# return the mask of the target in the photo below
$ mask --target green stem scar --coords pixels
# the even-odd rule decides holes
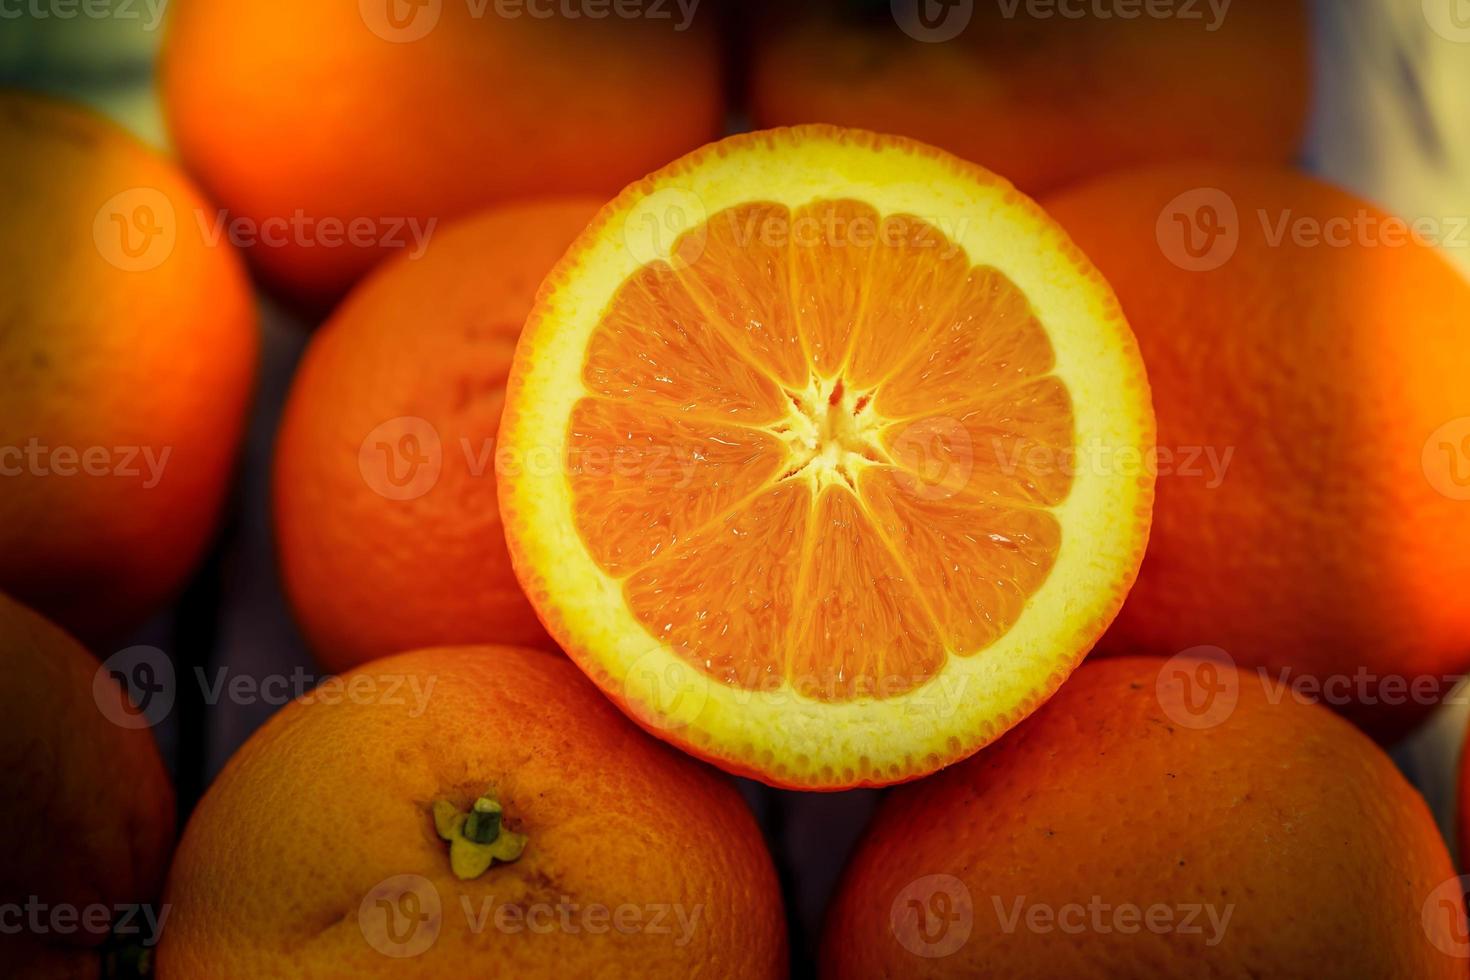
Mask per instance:
[[[436,831],[441,838],[449,842],[451,869],[460,880],[478,879],[496,860],[505,863],[515,861],[525,849],[528,837],[502,828],[502,807],[489,792],[476,799],[468,813],[462,812],[449,800],[435,800],[432,811]]]

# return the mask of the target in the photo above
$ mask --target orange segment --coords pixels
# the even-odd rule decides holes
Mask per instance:
[[[953,406],[948,414],[934,415],[893,423],[885,429],[880,441],[892,460],[910,474],[917,493],[926,496],[983,495],[999,501],[1035,506],[1057,506],[1065,500],[1070,489],[1075,462],[1072,404],[1064,383],[1049,375],[997,392],[974,404]]]
[[[630,609],[652,634],[679,651],[679,655],[726,684],[750,689],[781,681],[784,675],[784,639],[794,615],[798,565],[811,504],[811,493],[803,483],[783,484],[715,520],[628,579],[624,589]]]
[[[911,142],[819,128],[735,138],[650,177],[613,202],[551,277],[519,346],[501,437],[510,450],[555,446],[568,463],[564,473],[526,467],[501,483],[501,505],[515,562],[551,633],[600,686],[652,731],[729,769],[782,785],[824,788],[909,779],[967,754],[997,736],[1047,696],[1083,656],[1116,612],[1141,557],[1153,487],[1146,474],[1071,466],[1078,445],[1141,453],[1152,443],[1153,419],[1136,349],[1108,289],[1044,215],[990,175]],[[679,227],[672,251],[645,228],[647,210],[712,217]],[[581,462],[608,459],[626,469],[601,473]],[[691,461],[687,470],[656,465],[662,458]]]
[[[607,328],[599,332],[587,350],[583,375],[588,390],[606,397],[628,399],[653,409],[713,419],[772,422],[784,414],[784,398],[773,382],[746,362],[720,333],[710,328],[708,319],[668,264],[659,261],[642,268],[617,291],[603,319]]]
[[[874,468],[862,474],[861,497],[873,521],[898,554],[904,555],[913,573],[911,588],[935,607],[943,642],[948,649],[965,656],[988,647],[1008,631],[1052,568],[1062,539],[1059,521],[1048,511],[952,498],[924,499],[902,476],[887,468]]]
[[[750,494],[775,473],[785,452],[779,439],[758,430],[656,415],[624,402],[587,397],[578,403],[572,417],[566,472],[582,505],[577,512],[578,528],[600,565],[613,575],[625,574],[643,565]]]
[[[790,213],[785,207],[765,201],[731,209],[711,219],[699,232],[687,233],[676,246],[676,252],[695,252],[683,267],[682,276],[690,291],[712,315],[711,322],[753,363],[766,367],[777,381],[788,386],[804,387],[808,379],[808,364],[793,317],[791,298]]]
[[[789,638],[787,676],[799,692],[829,700],[846,700],[859,696],[889,697],[912,690],[935,673],[946,654],[937,631],[921,597],[921,591],[883,541],[857,499],[844,487],[829,486],[821,493],[808,533],[811,539],[796,600],[793,632]]]
[[[792,287],[796,317],[813,369],[824,378],[832,378],[840,369],[863,304],[870,257],[873,253],[881,218],[872,207],[854,200],[816,202],[797,209],[792,216]]]
[[[1044,373],[1055,361],[1049,341],[1022,293],[995,269],[970,269],[965,251],[928,224],[906,216],[883,219],[860,201],[820,201],[794,212],[790,296],[779,286],[770,234],[785,212],[762,203],[720,214],[683,238],[715,249],[688,258],[684,278],[717,315],[700,311],[661,262],[633,275],[595,331],[590,355],[655,365],[658,404],[583,398],[571,416],[569,474],[578,529],[591,555],[613,576],[645,568],[624,585],[630,608],[649,633],[667,640],[694,666],[729,685],[750,689],[781,680],[807,696],[828,700],[900,696],[932,678],[949,652],[969,656],[1004,634],[1045,579],[1060,545],[1060,527],[1049,515],[1024,508],[1059,504],[1069,490],[1069,474],[1055,462],[1071,449],[1072,413],[1064,383]],[[672,402],[692,406],[717,368],[742,382],[725,381],[721,392],[747,391],[750,398],[719,402],[728,416],[780,399],[782,416],[765,431],[668,417]],[[794,349],[761,328],[798,322],[811,369],[772,364]],[[711,360],[732,328],[743,357],[755,360],[757,376]],[[856,351],[867,376],[889,374],[872,392],[847,385],[848,350]],[[887,424],[880,411],[918,410],[923,405],[956,412]],[[768,376],[829,377],[837,378],[772,391]],[[959,507],[941,501],[979,493],[1001,502]],[[778,488],[727,516],[725,511],[766,483]],[[906,472],[863,472],[890,459]],[[925,607],[926,594],[943,614],[938,627]],[[815,515],[796,512],[809,496],[817,499]],[[789,541],[800,555],[771,551]],[[684,459],[694,468],[686,477],[675,464]]]
[[[868,304],[857,327],[845,374],[854,388],[867,389],[892,372],[908,353],[921,349],[925,338],[954,316],[970,269],[965,252],[927,222],[909,215],[886,216],[879,236],[886,246],[875,251],[868,273],[868,292],[884,299]]]
[[[897,419],[932,413],[974,401],[978,393],[997,391],[1049,372],[1056,361],[1046,330],[1037,319],[1024,293],[1001,272],[993,268],[972,268],[953,312],[946,310],[938,329],[913,349],[923,355],[906,359],[882,384],[877,395],[877,410],[886,417]]]

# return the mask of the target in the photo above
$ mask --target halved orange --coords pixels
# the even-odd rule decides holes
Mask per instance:
[[[605,208],[546,280],[516,352],[500,434],[500,503],[515,569],[546,627],[588,675],[646,729],[725,768],[772,784],[820,790],[916,778],[976,751],[1033,710],[1061,684],[1115,615],[1140,563],[1152,505],[1154,416],[1135,342],[1109,287],[1055,224],[999,177],[920,143],[827,127],[801,127],[735,136],[691,154],[631,187]]]

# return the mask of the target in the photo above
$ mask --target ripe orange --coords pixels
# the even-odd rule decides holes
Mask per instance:
[[[1448,853],[1425,803],[1380,750],[1343,720],[1315,705],[1275,699],[1251,675],[1208,661],[1121,658],[1089,662],[1019,730],[979,756],[886,798],[846,873],[830,911],[822,952],[826,977],[1187,977],[1191,976],[1463,978],[1470,974],[1462,947],[1464,909]],[[1199,699],[1203,681],[1216,699]]]
[[[41,963],[75,961],[74,955],[46,949],[51,946],[96,945],[107,933],[90,931],[82,912],[89,906],[147,902],[157,897],[173,841],[174,793],[150,733],[145,727],[125,727],[112,720],[126,718],[126,695],[107,677],[98,678],[99,663],[70,636],[35,613],[0,594],[0,690],[7,692],[6,723],[0,730],[0,769],[5,775],[5,792],[0,793],[0,825],[6,829],[0,849],[0,904],[21,908],[6,915],[5,929],[18,957],[34,944],[26,958]],[[69,922],[50,918],[57,906],[70,906],[75,917]],[[33,934],[28,906],[34,903],[45,929]]]
[[[160,67],[165,114],[181,156],[229,217],[277,242],[250,249],[251,259],[272,284],[310,305],[326,306],[383,255],[398,248],[414,253],[430,220],[441,222],[504,199],[546,194],[594,193],[609,197],[629,181],[718,134],[724,113],[717,54],[707,17],[686,23],[676,4],[658,5],[657,17],[567,18],[553,5],[391,0],[267,0],[243,5],[220,0],[176,0],[170,4]],[[357,244],[345,239],[345,223],[358,222]]]
[[[225,768],[190,820],[170,874],[168,896],[173,910],[156,961],[159,978],[392,975],[406,977],[722,976],[762,978],[784,976],[786,951],[781,896],[759,829],[733,786],[715,773],[641,734],[562,657],[514,648],[456,648],[416,652],[377,661],[285,708],[255,734]],[[436,831],[435,802],[445,800],[459,811],[488,793],[502,805],[501,830],[526,835],[520,858],[464,879],[451,872],[449,849]]]
[[[1013,16],[1005,3],[939,4],[908,0],[891,4],[896,16],[858,18],[801,5],[799,14],[780,17],[755,33],[750,92],[756,124],[768,126],[818,122],[866,128],[918,138],[990,168],[1033,195],[1090,175],[1145,162],[1190,158],[1287,163],[1296,156],[1307,116],[1310,68],[1307,14],[1301,0],[1234,0],[1217,20],[1210,4],[1173,5],[1188,16],[1069,16],[1049,4],[1050,16],[1032,16],[1025,0]],[[905,11],[929,18],[909,23]]]
[[[422,258],[399,257],[373,272],[313,337],[287,401],[276,453],[274,481],[276,533],[285,585],[299,620],[322,663],[334,672],[381,655],[437,644],[488,642],[553,646],[513,577],[495,498],[495,441],[514,344],[542,278],[596,212],[600,200],[571,198],[504,207],[443,228]]]
[[[1172,654],[1201,644],[1222,647],[1239,662],[1321,693],[1383,738],[1396,734],[1442,696],[1470,663],[1470,534],[1469,473],[1470,393],[1462,369],[1470,358],[1470,287],[1432,247],[1409,239],[1402,225],[1367,203],[1298,173],[1182,166],[1114,176],[1053,198],[1047,205],[1113,283],[1141,344],[1153,385],[1163,450],[1156,517],[1144,569],[1105,646],[1116,651]]]
[[[0,512],[0,586],[90,641],[105,644],[136,625],[172,595],[198,559],[214,527],[243,427],[257,347],[252,300],[241,264],[229,246],[198,233],[194,218],[204,202],[173,165],[100,116],[66,104],[19,93],[0,93],[1,182],[11,189],[0,206],[0,262],[6,282],[0,296]]]
[[[549,276],[517,350],[502,427],[501,508],[516,572],[551,633],[601,687],[648,729],[723,767],[777,784],[822,790],[911,779],[971,753],[1023,717],[1059,685],[1113,616],[1135,572],[1147,531],[1152,479],[1134,469],[1075,461],[1074,455],[1140,454],[1154,435],[1146,381],[1127,327],[1106,284],[1036,206],[990,173],[913,142],[821,126],[735,136],[673,163],[612,202]]]

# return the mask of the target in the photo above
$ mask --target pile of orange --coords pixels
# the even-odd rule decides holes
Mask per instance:
[[[1291,170],[1309,103],[1305,5],[1237,0],[1214,25],[1186,17],[1015,16],[980,4],[866,4],[758,5],[738,32],[731,9],[595,18],[532,4],[175,1],[162,47],[159,88],[178,163],[85,111],[27,95],[0,95],[0,130],[12,138],[0,246],[12,269],[0,334],[0,591],[0,659],[15,717],[0,746],[11,779],[0,903],[159,904],[170,917],[144,961],[157,976],[785,976],[806,951],[791,948],[777,864],[729,773],[793,791],[891,787],[830,904],[818,958],[828,977],[1470,976],[1463,889],[1428,807],[1381,749],[1439,704],[1470,659],[1470,386],[1470,287],[1432,247],[1368,201]],[[216,535],[245,431],[257,343],[247,270],[298,311],[323,312],[294,375],[272,446],[271,509],[281,588],[326,679],[255,731],[208,787],[174,842],[173,790],[123,672],[91,658],[63,628],[106,655],[176,596]],[[79,935],[0,935],[0,954],[34,976],[78,976],[119,957],[116,916]],[[734,117],[773,127],[714,141]]]

